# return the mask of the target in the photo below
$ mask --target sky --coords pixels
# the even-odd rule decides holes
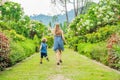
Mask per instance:
[[[57,10],[57,6],[56,8],[53,4],[50,3],[51,0],[9,0],[15,2],[16,2],[20,4],[21,4],[22,7],[25,13],[25,15],[29,15],[28,16],[36,14],[43,14],[52,16],[58,14],[60,14],[61,11],[58,9]],[[73,6],[70,4],[66,5],[68,6],[68,11],[72,9]],[[93,0],[96,2],[98,2],[98,0]],[[60,9],[63,7],[59,7]]]

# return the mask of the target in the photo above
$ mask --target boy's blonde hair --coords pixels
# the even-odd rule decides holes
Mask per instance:
[[[47,39],[46,38],[42,38],[42,42],[45,42],[43,43],[47,42]]]

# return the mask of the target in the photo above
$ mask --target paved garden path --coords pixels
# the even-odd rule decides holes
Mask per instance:
[[[6,69],[5,71],[1,72],[0,73],[0,80],[120,80],[120,72],[117,71],[107,67],[88,58],[77,53],[70,49],[66,49],[63,53],[63,63],[59,66],[56,65],[55,56],[55,54],[52,49],[49,49],[48,52],[50,53],[48,53],[50,61],[48,63],[44,58],[43,62],[44,60],[43,64],[39,64],[39,53],[36,53],[30,57],[25,60],[24,60],[17,64],[12,67]]]

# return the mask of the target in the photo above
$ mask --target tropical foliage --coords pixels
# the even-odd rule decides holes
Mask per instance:
[[[40,43],[40,39],[41,41],[42,36],[46,35],[46,31],[47,29],[45,25],[44,25],[40,22],[31,20],[29,16],[25,15],[24,14],[23,10],[20,5],[20,4],[12,2],[8,2],[4,3],[4,4],[0,6],[0,39],[1,41],[0,46],[4,46],[2,47],[0,47],[0,70],[2,70],[7,67],[10,66],[11,66],[16,63],[24,59],[32,54],[36,51],[38,51],[38,46]],[[6,43],[5,39],[9,40],[7,42],[9,41],[9,43]],[[9,48],[5,46],[6,45],[9,45]],[[10,50],[8,51],[2,51],[4,50]],[[3,45],[3,41],[4,43],[5,45]],[[4,32],[4,36],[3,34]]]
[[[119,30],[120,32],[120,26],[119,22],[120,18],[120,8],[119,1],[115,0],[100,0],[100,2],[96,5],[91,6],[86,14],[77,16],[72,22],[69,26],[67,37],[67,39],[69,42],[69,47],[72,48],[80,53],[98,61],[102,62],[103,63],[119,70],[120,70],[119,62],[120,62],[118,59],[119,59],[119,47],[112,47],[112,50],[116,51],[114,52],[116,53],[112,52],[110,53],[114,54],[110,56],[110,59],[112,56],[112,59],[115,58],[117,59],[113,60],[112,64],[108,59],[109,59],[109,50],[106,46],[107,46],[107,42],[109,38],[112,34],[116,34],[120,35]],[[119,43],[116,43],[116,45],[119,45]],[[115,56],[117,57],[114,57]]]
[[[77,17],[76,18],[70,25],[70,27],[73,31],[74,34],[83,35],[88,34],[86,33],[91,33],[97,30],[97,28],[102,27],[108,24],[112,24],[111,25],[115,23],[117,21],[118,21],[119,16],[120,12],[119,9],[120,11],[120,6],[116,1],[112,0],[105,0],[107,1],[102,0],[97,4],[99,5],[94,5],[89,9],[88,13],[84,14],[86,15],[81,15]]]
[[[22,15],[23,15],[23,11],[20,5],[20,4],[12,2],[7,2],[1,6],[0,9],[0,10],[2,14],[2,19],[4,19],[6,21],[10,20],[19,21],[17,20],[21,19]]]

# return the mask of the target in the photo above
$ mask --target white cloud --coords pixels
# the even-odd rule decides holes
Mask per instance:
[[[44,14],[49,14],[49,13],[51,9],[50,4],[50,0],[10,0],[18,3],[20,3],[24,10],[25,14],[29,15],[36,14],[41,14],[39,13]]]
[[[63,8],[59,6],[59,8],[58,10],[58,7],[56,7],[52,4],[51,3],[50,1],[52,0],[11,0],[9,1],[13,1],[19,3],[20,3],[24,10],[25,14],[30,15],[37,14],[41,14],[52,15],[59,14],[61,12],[60,9],[62,9]],[[72,9],[73,7],[73,5],[69,4],[68,5],[68,11]],[[100,0],[94,0],[95,2]]]

